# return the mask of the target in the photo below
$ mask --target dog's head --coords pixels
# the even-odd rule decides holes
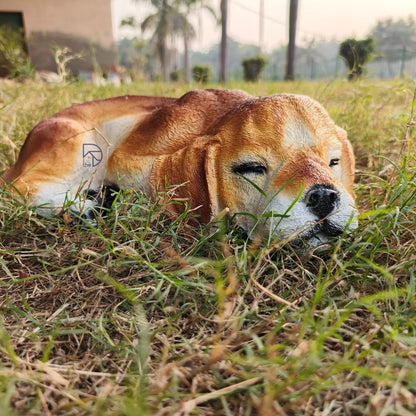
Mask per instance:
[[[206,222],[226,207],[247,232],[255,231],[266,237],[306,239],[312,246],[344,232],[347,227],[352,228],[356,226],[353,186],[354,160],[352,149],[344,130],[336,126],[327,113],[316,101],[304,96],[283,94],[248,101],[229,111],[212,129],[208,135],[195,140],[192,145],[174,154],[160,157],[154,165],[153,179],[167,178],[169,184],[185,183],[184,187],[178,188],[180,197],[191,196],[193,207],[198,208],[202,221]]]

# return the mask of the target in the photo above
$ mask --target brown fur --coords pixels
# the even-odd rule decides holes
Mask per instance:
[[[253,174],[252,179],[268,194],[272,195],[282,187],[282,194],[292,198],[315,184],[324,184],[344,191],[354,198],[353,187],[354,159],[351,146],[344,130],[335,125],[323,108],[316,102],[306,97],[284,94],[261,98],[256,98],[240,91],[220,90],[194,90],[177,99],[162,97],[128,96],[108,99],[72,106],[42,121],[30,132],[17,161],[3,176],[4,180],[35,204],[45,201],[60,202],[58,196],[70,189],[72,197],[79,190],[120,183],[122,187],[138,187],[150,196],[169,185],[183,185],[176,188],[176,197],[189,200],[192,209],[196,210],[202,222],[207,222],[227,206],[234,213],[246,209],[257,209],[259,195],[235,174],[235,166],[246,161],[257,161],[267,169],[267,174]],[[82,164],[81,154],[84,143],[97,145],[102,151],[103,160],[95,170]],[[331,152],[339,153],[340,172],[336,174],[330,166]],[[182,208],[178,205],[171,205],[171,210],[178,213]]]

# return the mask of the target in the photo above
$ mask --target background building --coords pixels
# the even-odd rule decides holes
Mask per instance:
[[[111,10],[111,0],[0,0],[0,26],[7,25],[24,32],[27,50],[34,67],[38,70],[56,71],[56,64],[53,51],[57,48],[69,47],[72,54],[82,53],[82,58],[71,61],[67,66],[74,72],[97,70],[97,66],[104,72],[110,71],[116,63],[116,51],[113,33]]]

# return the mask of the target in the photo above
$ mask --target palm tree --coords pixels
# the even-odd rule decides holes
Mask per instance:
[[[184,18],[183,26],[184,54],[184,79],[187,83],[189,80],[189,75],[190,71],[189,64],[189,41],[195,37],[196,32],[190,21],[192,14],[199,13],[203,10],[207,11],[217,20],[217,16],[215,11],[211,5],[211,0],[176,0],[179,6],[184,6],[183,16]]]
[[[179,33],[181,32],[183,21],[183,17],[178,10],[176,1],[162,0],[151,0],[151,4],[156,8],[156,12],[146,17],[141,24],[141,29],[144,33],[149,30],[153,30],[152,40],[155,44],[161,65],[163,80],[168,81],[168,58],[167,54],[168,50],[167,44],[168,36]]]
[[[195,37],[195,31],[193,27],[186,18],[185,21],[183,28],[184,53],[184,63],[183,74],[184,80],[185,82],[189,82],[189,74],[190,70],[189,59],[189,44],[191,39]]]
[[[289,13],[289,39],[287,57],[287,62],[285,80],[294,80],[295,76],[294,62],[295,62],[296,37],[297,11],[298,13],[298,0],[290,0]]]
[[[168,38],[171,36],[179,35],[183,38],[184,44],[184,70],[185,80],[189,81],[189,41],[195,37],[196,32],[193,26],[190,22],[190,18],[193,14],[202,10],[206,10],[216,18],[216,13],[210,4],[211,0],[150,0],[155,10],[155,12],[146,17],[140,24],[142,32],[153,30],[151,41],[155,46],[161,65],[163,79],[167,82],[169,69],[168,62]],[[122,25],[135,26],[136,22],[134,18],[131,17],[123,20]],[[149,2],[149,0],[135,0],[137,2]]]

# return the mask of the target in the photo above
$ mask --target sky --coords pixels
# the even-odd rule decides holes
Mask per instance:
[[[379,20],[391,17],[395,19],[406,18],[411,14],[416,20],[416,0],[299,0],[297,38],[298,44],[304,44],[313,39],[329,39],[334,38],[340,40],[350,37],[362,38],[366,36]],[[234,39],[242,43],[259,44],[259,14],[260,0],[229,0],[229,10],[228,33]],[[264,22],[263,49],[269,51],[287,43],[288,0],[264,0]],[[116,39],[131,34],[125,30],[119,28],[119,22],[124,16],[135,15],[139,21],[144,19],[152,10],[145,5],[145,0],[137,2],[130,0],[113,0],[113,25]],[[212,17],[203,11],[195,21],[194,26],[202,25],[201,35],[193,42],[193,50],[205,50],[220,40],[220,28],[214,24]],[[213,7],[219,11],[220,0],[211,0]]]

